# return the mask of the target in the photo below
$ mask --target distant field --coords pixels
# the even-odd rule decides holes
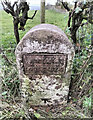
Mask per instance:
[[[1,23],[0,27],[0,31],[1,35],[0,36],[1,46],[5,49],[9,49],[11,45],[12,48],[14,48],[16,47],[16,41],[14,36],[13,27],[13,23],[11,15],[8,14],[1,10],[0,13],[0,25]],[[50,10],[46,10],[46,23],[51,24],[53,24],[59,27],[64,31],[65,28],[67,24],[68,14],[66,13],[64,14],[63,12],[63,14],[55,12],[55,11]],[[25,28],[27,30],[23,31],[20,31],[20,39],[24,36],[26,32],[27,32],[33,27],[39,24],[40,24],[40,11],[38,11],[34,19],[32,20],[28,20],[26,25]],[[32,16],[34,12],[35,11],[30,11],[29,14],[29,16]]]

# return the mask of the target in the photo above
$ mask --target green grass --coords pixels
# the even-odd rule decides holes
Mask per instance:
[[[4,12],[5,11],[0,11],[0,32],[1,30],[0,35],[0,45],[6,52],[6,53],[11,60],[11,56],[15,57],[14,56],[14,52],[10,53],[12,52],[8,52],[12,49],[14,51],[16,47],[17,43],[16,45],[16,42],[13,29],[13,19],[11,15]],[[65,14],[58,13],[54,11],[50,10],[46,10],[46,20],[45,20],[47,24],[53,24],[59,27],[63,30],[64,30],[67,24],[68,15],[67,13]],[[40,12],[39,10],[33,20],[28,20],[26,25],[25,27],[25,31],[19,31],[20,37],[21,40],[23,36],[33,27],[39,24],[40,24]],[[32,16],[34,12],[35,11],[29,11],[29,16]]]
[[[5,11],[0,11],[1,16],[0,21],[2,27],[1,31],[2,43],[10,44],[8,43],[10,42],[14,42],[15,40],[13,29],[13,19],[11,15],[4,12]],[[46,23],[51,24],[53,24],[59,27],[63,30],[64,30],[67,23],[67,18],[68,20],[67,14],[63,14],[55,12],[56,11],[46,10]],[[28,20],[26,25],[25,28],[26,30],[24,31],[26,32],[20,31],[20,40],[24,35],[27,31],[28,31],[33,27],[39,24],[40,24],[40,11],[38,11],[34,19],[32,20]],[[29,14],[29,16],[32,16],[34,12],[35,11],[30,11]]]
[[[18,77],[18,73],[16,72],[18,72],[16,68],[16,62],[15,51],[17,44],[16,45],[16,40],[14,35],[13,24],[13,19],[11,15],[4,12],[5,11],[0,11],[0,48],[3,49],[4,54],[12,64],[13,65],[8,64],[5,59],[4,59],[1,57],[2,55],[0,57],[1,58],[0,65],[2,66],[3,73],[4,75],[2,86],[4,86],[1,88],[3,88],[2,90],[4,94],[5,94],[7,90],[7,94],[4,97],[8,99],[10,102],[11,96],[12,95],[16,95],[20,93],[21,92],[17,92],[20,91],[19,88],[20,81]],[[67,24],[67,19],[68,19],[67,15],[68,15],[67,13],[65,14],[58,13],[54,11],[48,10],[46,10],[46,23],[49,24],[53,24],[59,27],[63,30],[64,30]],[[20,37],[20,41],[24,35],[33,27],[39,24],[40,24],[40,12],[39,10],[33,20],[28,20],[26,25],[25,27],[25,31],[19,31]],[[34,12],[35,11],[29,11],[29,16],[32,16]],[[2,61],[2,65],[1,64],[1,60]]]
[[[13,20],[11,15],[9,15],[3,11],[0,11],[0,46],[4,51],[4,53],[10,61],[12,61],[13,64],[11,65],[6,64],[4,60],[1,59],[2,61],[2,66],[0,61],[0,65],[1,65],[4,71],[3,90],[2,89],[4,95],[3,98],[5,97],[6,100],[10,100],[11,103],[11,97],[13,97],[14,100],[14,97],[10,95],[17,95],[18,92],[19,94],[19,87],[20,81],[18,77],[18,72],[16,68],[16,64],[15,51],[16,46],[17,46],[13,30]],[[78,75],[82,73],[84,65],[82,64],[86,63],[83,61],[87,61],[87,56],[89,56],[89,51],[86,51],[86,48],[82,48],[82,51],[80,53],[76,54],[76,56],[74,60],[73,67],[73,71],[77,70],[77,73],[80,73],[78,74],[73,72],[72,77],[73,77],[73,81],[72,86],[75,85],[72,90],[76,91],[74,93],[78,92],[78,90],[76,86],[77,85],[80,87],[78,83],[78,78],[77,80]],[[46,10],[46,23],[49,24],[53,24],[57,26],[63,30],[64,31],[67,25],[68,15],[67,13],[64,14],[58,13],[54,11],[50,10]],[[40,24],[40,11],[38,11],[34,19],[32,20],[28,20],[26,25],[25,28],[26,29],[23,33],[23,31],[19,31],[20,35],[20,39],[33,27],[39,24]],[[92,62],[88,61],[91,62],[88,64],[87,62],[89,69],[88,67],[83,75],[83,80],[81,82],[83,85],[85,79],[85,81],[91,77],[89,76],[92,76],[91,68]],[[87,28],[85,28],[85,35],[86,35],[84,41],[89,43],[89,33]],[[34,12],[35,11],[30,11],[29,14],[29,16],[32,16]],[[86,86],[89,86],[89,91],[91,90],[90,87],[91,87],[90,85],[91,83],[86,84],[85,82]],[[63,111],[62,114],[66,115],[66,111]],[[92,59],[91,57],[91,61],[93,61]],[[6,92],[7,90],[7,94],[5,94]],[[9,115],[9,111],[7,111],[8,113]],[[73,112],[72,115],[74,116]],[[86,34],[87,31],[88,34]],[[76,98],[75,98],[76,100],[78,99]],[[91,92],[88,94],[89,95]],[[76,74],[76,76],[74,75]],[[86,108],[87,110],[87,107]],[[5,112],[4,113],[5,115]]]

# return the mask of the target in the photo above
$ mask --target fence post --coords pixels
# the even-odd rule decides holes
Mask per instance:
[[[41,23],[45,23],[45,0],[41,0]]]

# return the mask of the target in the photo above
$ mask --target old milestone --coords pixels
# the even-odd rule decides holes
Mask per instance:
[[[16,51],[16,56],[17,66],[19,74],[19,78],[21,81],[23,86],[25,83],[25,88],[28,95],[28,103],[31,105],[52,105],[66,103],[67,101],[67,97],[68,95],[70,82],[71,74],[72,63],[74,55],[74,49],[71,43],[68,39],[64,32],[61,29],[54,25],[48,24],[41,24],[34,27],[25,35],[17,46]],[[27,82],[28,80],[28,84],[26,84]],[[27,89],[26,87],[27,85]]]

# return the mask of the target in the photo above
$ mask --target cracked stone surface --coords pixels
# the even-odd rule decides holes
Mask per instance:
[[[71,43],[68,39],[64,32],[61,29],[54,25],[46,24],[42,24],[38,25],[33,28],[25,35],[17,46],[15,54],[16,54],[17,67],[19,72],[19,77],[23,84],[24,82],[24,76],[26,76],[29,80],[29,84],[28,82],[30,92],[32,93],[27,97],[29,98],[28,102],[33,105],[49,105],[62,104],[63,102],[67,102],[67,97],[68,95],[70,82],[71,72],[72,63],[74,55],[74,49]]]

